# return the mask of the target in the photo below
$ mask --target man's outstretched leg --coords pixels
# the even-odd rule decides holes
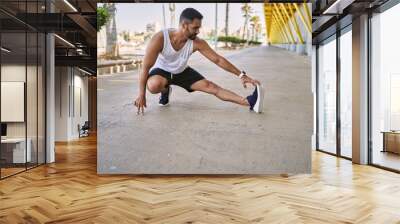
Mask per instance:
[[[199,91],[207,93],[214,95],[220,99],[226,101],[232,102],[241,105],[246,106],[250,106],[250,109],[258,113],[262,111],[263,92],[262,87],[257,85],[252,95],[245,98],[229,90],[225,89],[210,81],[205,79],[192,83],[191,89],[195,91]]]
[[[214,95],[220,99],[224,101],[227,101],[235,103],[240,105],[249,106],[249,104],[246,98],[242,97],[231,91],[223,88],[212,82],[208,80],[204,79],[194,83],[191,87],[192,90],[196,91],[200,91]]]
[[[257,87],[254,93],[246,98],[239,95],[229,90],[225,89],[210,81],[205,79],[203,79],[192,84],[191,89],[195,91],[200,91],[208,93],[214,95],[220,99],[226,101],[232,102],[237,104],[246,106],[250,106],[250,109],[254,109],[253,108],[257,102],[257,101],[258,95],[262,95],[258,93],[258,88],[260,87]],[[261,111],[258,108],[256,112],[257,112]],[[259,102],[261,100],[259,99],[258,99]]]

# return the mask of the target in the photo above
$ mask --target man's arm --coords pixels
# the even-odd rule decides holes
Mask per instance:
[[[141,110],[142,114],[144,114],[144,107],[146,107],[146,87],[148,76],[149,71],[150,69],[154,64],[157,58],[158,54],[162,51],[163,45],[163,37],[162,32],[158,32],[160,33],[155,34],[150,41],[146,49],[145,55],[143,61],[143,67],[141,72],[139,76],[139,94],[135,101],[134,100],[134,104],[138,109],[137,114],[139,114]]]
[[[225,70],[234,74],[238,76],[240,75],[241,71],[226,59],[222,56],[216,53],[208,44],[205,40],[200,39],[196,39],[195,44],[196,42],[196,50],[197,50],[208,59],[217,65]]]
[[[143,67],[139,77],[139,95],[143,95],[144,96],[146,92],[146,85],[150,68],[153,66],[157,58],[158,54],[162,51],[163,47],[163,37],[162,32],[159,32],[154,35],[150,41],[146,49],[143,61]]]
[[[197,50],[208,59],[220,67],[229,72],[237,76],[241,75],[241,71],[226,59],[222,56],[218,54],[210,47],[206,41],[199,38],[195,40],[195,51]],[[255,80],[246,75],[241,76],[241,81],[244,87],[246,88],[246,83],[250,83],[254,85],[259,84],[261,83],[257,80]]]

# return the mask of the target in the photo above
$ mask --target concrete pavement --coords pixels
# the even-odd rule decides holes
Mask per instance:
[[[249,75],[261,81],[266,88],[263,114],[251,113],[248,108],[219,100],[214,96],[199,92],[189,93],[174,85],[169,107],[158,107],[158,95],[153,95],[147,92],[147,108],[144,116],[137,116],[133,101],[137,97],[138,79],[138,71],[98,77],[98,173],[157,174],[255,174],[300,173],[311,172],[311,140],[313,116],[313,102],[311,90],[311,61],[309,57],[303,56],[277,48],[263,46],[234,52],[224,53],[228,59],[239,68],[247,71]],[[246,97],[252,92],[253,88],[244,89],[238,79],[210,62],[198,53],[195,53],[188,64],[208,79],[223,87]]]

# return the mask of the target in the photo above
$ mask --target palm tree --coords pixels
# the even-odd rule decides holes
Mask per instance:
[[[243,30],[242,39],[245,39],[245,32],[247,35],[248,38],[248,29],[247,31],[248,22],[251,12],[252,14],[252,9],[248,3],[244,3],[242,7],[241,8],[243,15],[244,19],[245,18],[244,22],[244,26]]]
[[[110,17],[110,16],[105,5],[103,5],[96,8],[97,16],[97,32],[99,32],[102,28],[108,21]]]
[[[255,38],[256,28],[257,30],[260,22],[260,20],[259,16],[255,15],[254,17],[253,15],[250,19],[252,30],[252,35],[251,40],[254,40]]]
[[[130,41],[130,35],[129,31],[124,31],[126,30],[122,31],[122,36],[125,41],[128,42]]]
[[[117,41],[117,34],[116,19],[115,21],[116,15],[116,8],[115,3],[106,3],[105,6],[109,15],[109,19],[107,23],[106,24],[106,38],[107,42],[106,49],[106,55],[110,57],[118,57],[119,53]]]
[[[228,26],[229,22],[229,3],[226,3],[226,10],[225,14],[226,12],[225,21],[225,36],[227,37],[229,34]],[[228,45],[227,41],[225,41],[225,47],[229,46]]]

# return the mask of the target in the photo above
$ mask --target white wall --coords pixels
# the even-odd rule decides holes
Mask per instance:
[[[16,64],[15,65],[9,64],[3,64],[1,67],[1,81],[11,81],[26,82],[25,78],[26,74],[26,68],[24,63],[24,65],[20,65]],[[25,137],[25,126],[26,126],[25,122],[7,122],[7,136],[10,137]],[[35,94],[31,93],[27,93],[28,97],[31,96],[36,96],[36,92]],[[1,108],[1,110],[6,110],[6,108]],[[32,69],[31,68],[30,69],[28,65],[28,70]]]
[[[77,70],[75,70],[74,80],[74,84],[73,82],[75,93],[74,91],[75,96],[71,96],[71,99],[74,99],[75,106],[71,111],[72,118],[71,121],[71,134],[74,138],[78,138],[79,136],[78,130],[77,128],[78,124],[83,125],[85,121],[88,121],[88,80],[87,76],[81,76],[80,73],[78,75],[76,74]],[[81,114],[80,112],[78,107],[77,107],[79,103],[78,100],[82,101],[80,102],[81,107]],[[80,95],[80,100],[78,97]],[[75,109],[75,114],[74,112]],[[79,92],[80,89],[80,93]]]
[[[7,82],[1,81],[1,108],[4,108],[4,110],[1,110],[1,122],[24,122],[24,116],[25,88],[25,82]]]
[[[83,125],[88,119],[88,78],[81,72],[75,68],[69,67],[56,67],[56,77],[55,108],[55,122],[56,124],[55,141],[67,141],[79,138],[78,128],[78,124]],[[81,115],[79,112],[79,104],[81,105]],[[81,104],[80,102],[78,97],[80,93]]]
[[[7,125],[7,138],[24,138],[25,134],[29,140],[31,150],[32,160],[34,163],[38,157],[40,163],[44,163],[44,147],[45,143],[44,138],[45,131],[44,128],[45,124],[44,115],[44,95],[45,91],[44,86],[44,75],[41,66],[37,67],[31,65],[25,66],[25,64],[13,64],[2,64],[1,69],[1,82],[24,82],[26,86],[26,108],[25,105],[25,99],[21,108],[8,108],[4,106],[1,108],[2,112],[17,113],[17,111],[11,111],[21,109],[20,113],[26,114],[26,120],[19,122],[5,122]],[[2,95],[2,98],[8,98],[6,93],[6,95]],[[20,94],[24,94],[24,90],[20,90]]]
[[[68,90],[70,82],[70,77],[68,74],[69,69],[66,67],[56,67],[55,70],[55,141],[68,141],[68,120],[69,114],[68,110],[69,106],[68,99],[69,101]]]
[[[25,82],[26,69],[25,65],[11,65],[3,64],[1,67],[1,81],[3,82],[12,81]],[[25,126],[24,122],[7,122],[8,125],[7,129],[7,133],[9,137],[24,137],[25,135]],[[6,108],[1,108],[1,110],[6,110]]]

